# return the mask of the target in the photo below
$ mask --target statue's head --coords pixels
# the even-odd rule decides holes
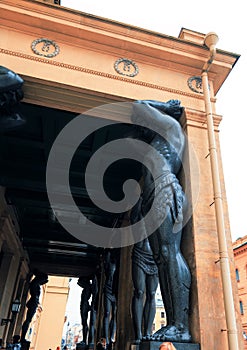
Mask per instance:
[[[86,288],[90,286],[91,282],[91,278],[89,277],[82,276],[78,278],[77,284],[82,288]]]
[[[48,275],[45,273],[37,271],[34,272],[36,273],[34,273],[36,281],[41,285],[46,284],[48,281]]]
[[[18,104],[20,100],[24,97],[22,86],[24,81],[20,76],[9,69],[0,65],[0,131],[3,130],[13,129],[22,125],[26,122],[25,121],[20,114],[18,110]]]
[[[17,90],[22,87],[22,86],[24,82],[22,78],[19,75],[7,68],[2,66],[0,66],[0,93],[5,92],[12,90]]]

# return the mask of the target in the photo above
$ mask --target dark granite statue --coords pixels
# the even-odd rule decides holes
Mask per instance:
[[[25,120],[21,117],[18,111],[19,102],[23,97],[24,95],[22,90],[23,80],[20,76],[15,73],[7,68],[0,65],[0,131],[11,129],[18,127],[24,124]]]
[[[191,342],[191,336],[189,332],[188,316],[189,304],[189,294],[191,282],[191,277],[190,272],[180,249],[182,230],[183,216],[186,209],[186,201],[184,193],[176,177],[181,167],[181,161],[185,145],[185,136],[178,120],[183,110],[178,100],[171,100],[165,103],[156,101],[143,101],[133,102],[133,110],[132,121],[140,123],[145,127],[143,131],[139,133],[138,138],[143,140],[148,143],[157,151],[155,155],[150,153],[144,155],[146,161],[152,170],[152,176],[145,166],[143,169],[143,185],[141,210],[144,218],[153,204],[155,208],[149,222],[150,226],[160,220],[161,224],[155,232],[148,237],[155,261],[158,267],[160,287],[167,317],[167,325],[159,330],[153,335],[153,339],[164,341]],[[162,136],[151,130],[161,130]],[[156,194],[154,190],[156,187]]]
[[[147,237],[144,240],[135,244],[132,251],[132,277],[134,289],[134,293],[132,301],[132,315],[134,324],[135,338],[135,343],[138,344],[143,340],[150,340],[151,338],[153,321],[155,316],[156,310],[155,295],[158,285],[158,270],[153,258],[153,255]],[[141,211],[141,201],[140,199],[136,206],[132,210],[130,214],[130,221],[132,225],[137,222],[142,218]],[[140,229],[145,232],[145,226],[143,222]],[[142,332],[142,323],[143,325],[144,332]],[[145,305],[144,302],[144,293],[145,295]]]
[[[97,278],[95,275],[92,279],[92,285],[91,289],[92,291],[92,295],[90,309],[90,317],[89,326],[88,339],[88,343],[91,348],[94,343],[95,339],[95,328],[97,312],[98,302],[98,283]]]
[[[81,295],[80,309],[82,326],[83,330],[83,336],[82,345],[87,345],[92,346],[94,343],[95,328],[96,316],[97,303],[98,293],[98,287],[97,276],[92,276],[94,277],[88,276],[90,277],[79,277],[77,284],[83,288]],[[88,317],[90,314],[89,325],[88,327]],[[89,303],[90,297],[91,299],[91,303]]]
[[[39,304],[39,300],[41,292],[41,285],[46,284],[48,281],[48,275],[44,273],[38,271],[34,273],[35,277],[30,283],[29,290],[30,294],[30,298],[27,303],[26,305],[28,310],[27,311],[26,318],[22,326],[21,343],[25,343],[25,339],[28,328],[36,311]]]
[[[88,315],[91,309],[89,302],[89,300],[92,294],[92,286],[90,281],[90,277],[80,277],[78,280],[77,284],[82,288],[83,288],[81,295],[80,309],[81,319],[83,331],[83,343],[88,344],[88,329],[89,331],[88,322]]]
[[[103,292],[104,300],[104,306],[103,329],[103,336],[106,340],[106,344],[107,348],[111,348],[115,340],[116,326],[117,299],[117,294],[118,280],[117,271],[118,249],[110,249],[106,251],[104,257],[104,265],[105,279]]]

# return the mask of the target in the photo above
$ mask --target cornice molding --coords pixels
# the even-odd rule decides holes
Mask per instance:
[[[42,105],[50,107],[72,111],[78,113],[83,113],[95,107],[101,106],[105,104],[121,102],[131,102],[132,100],[118,96],[110,95],[75,87],[68,86],[63,84],[49,82],[39,79],[27,76],[24,76],[24,102],[27,102]],[[188,126],[207,129],[205,113],[201,111],[192,109],[185,107],[185,113],[181,121],[184,128]],[[222,118],[218,115],[214,115],[214,119],[215,131],[219,131],[217,129]],[[112,119],[125,122],[129,122],[131,121],[116,115]]]
[[[185,108],[186,120],[185,122],[187,126],[191,126],[199,128],[207,129],[207,125],[206,114],[203,112],[198,110],[194,110],[189,108]],[[218,128],[222,119],[222,116],[215,114],[213,115],[213,119],[215,130],[216,131],[218,131]],[[216,101],[214,100],[216,99],[212,99],[212,102]]]
[[[128,57],[138,63],[141,61],[148,65],[152,65],[161,66],[188,75],[199,75],[205,62],[208,58],[208,50],[205,46],[186,40],[147,30],[104,18],[65,8],[65,7],[52,5],[42,2],[27,0],[22,0],[20,3],[13,0],[2,0],[0,6],[1,27],[22,33],[30,35],[30,27],[33,30],[32,35],[44,35],[49,38],[48,34],[51,34],[51,39],[56,41],[59,46],[62,42],[72,47],[76,46],[107,53],[113,53],[119,57],[125,56],[128,51]],[[239,57],[239,55],[234,54],[217,49],[217,54],[209,74],[214,88],[214,94],[218,91]],[[148,83],[134,80],[132,83],[142,85],[149,86]],[[153,85],[154,89],[159,89],[163,91],[170,91],[165,88]],[[184,93],[187,97],[189,93]]]
[[[245,246],[238,247],[233,249],[234,255],[235,256],[245,253],[247,250],[247,245],[243,245]]]

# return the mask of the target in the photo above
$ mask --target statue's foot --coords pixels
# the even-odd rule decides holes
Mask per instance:
[[[162,336],[164,335],[167,328],[167,326],[165,326],[163,327],[157,331],[151,336],[151,340],[154,340],[159,341]]]
[[[143,339],[141,340],[145,341],[149,341],[153,338],[152,337],[150,334],[147,334],[141,338]]]
[[[107,349],[110,350],[114,349],[114,347],[115,341],[112,339],[111,339],[109,344],[108,345]]]
[[[188,330],[184,326],[180,325],[180,326],[173,325],[169,325],[165,327],[163,327],[155,333],[152,337],[153,340],[163,341],[180,342],[191,342],[191,336]]]
[[[141,343],[141,339],[135,339],[133,343],[136,345],[139,345]]]

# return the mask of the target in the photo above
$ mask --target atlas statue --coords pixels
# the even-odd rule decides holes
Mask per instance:
[[[187,200],[177,177],[181,167],[183,154],[185,147],[185,136],[179,121],[183,111],[179,100],[171,100],[167,102],[162,102],[150,100],[141,100],[133,103],[133,112],[131,117],[134,124],[142,125],[136,129],[136,138],[149,144],[155,151],[155,155],[151,151],[143,154],[144,164],[149,164],[148,168],[143,166],[142,175],[143,181],[140,212],[144,218],[152,207],[152,215],[145,221],[146,229],[149,234],[148,239],[158,271],[160,288],[167,318],[167,325],[163,327],[153,335],[151,339],[162,341],[191,342],[188,317],[189,307],[189,297],[191,281],[191,274],[180,248],[184,217],[187,207]],[[160,226],[150,233],[150,228],[154,227],[158,221]]]

